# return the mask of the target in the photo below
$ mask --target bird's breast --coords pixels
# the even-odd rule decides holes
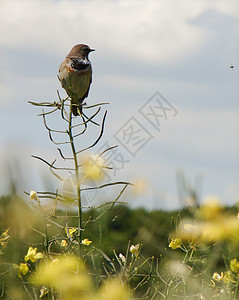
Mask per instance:
[[[67,60],[61,64],[60,68],[59,69],[59,75],[62,86],[66,91],[69,96],[73,96],[77,98],[82,98],[88,90],[92,80],[92,68],[90,62],[86,63],[74,60],[70,59],[72,60]]]

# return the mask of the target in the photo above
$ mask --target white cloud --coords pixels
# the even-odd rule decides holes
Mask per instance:
[[[179,1],[175,0],[171,1],[146,0],[142,1],[134,0],[130,1],[126,0],[115,1],[103,0],[80,1],[26,0],[1,0],[1,25],[2,29],[1,40],[1,45],[13,48],[23,48],[36,49],[50,53],[62,53],[62,47],[66,52],[75,44],[83,41],[102,51],[102,55],[114,53],[116,57],[129,57],[133,59],[147,59],[149,63],[155,62],[160,63],[172,62],[188,55],[193,51],[201,46],[207,35],[206,31],[191,22],[206,10],[216,10],[221,13],[233,16],[236,12],[227,0],[215,1],[193,1],[189,0]]]

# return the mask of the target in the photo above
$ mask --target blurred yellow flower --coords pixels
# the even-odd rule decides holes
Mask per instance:
[[[62,299],[85,299],[83,295],[86,293],[91,292],[93,288],[91,279],[88,274],[82,261],[74,256],[61,256],[49,262],[42,261],[39,265],[36,272],[31,276],[31,282],[36,285],[47,286],[61,292],[62,296]]]
[[[212,277],[213,279],[217,281],[221,281],[223,278],[223,272],[221,272],[221,275],[216,272],[215,271]]]
[[[237,259],[234,259],[230,261],[230,268],[232,272],[237,273],[239,272],[239,261],[238,263]]]
[[[207,242],[211,243],[213,242],[228,241],[234,244],[239,244],[239,219],[235,216],[224,213],[212,220],[208,220],[197,222],[193,224],[187,223],[183,223],[179,224],[177,231],[177,236],[184,241],[200,243],[203,242]]]
[[[229,241],[235,244],[239,244],[239,221],[236,216],[232,216],[225,214],[215,220],[201,223],[202,239],[202,241],[208,242]]]
[[[28,265],[25,263],[20,263],[20,265],[16,267],[18,267],[18,274],[20,278],[22,273],[24,275],[28,273],[29,269]]]
[[[172,239],[174,238],[172,238],[170,243],[169,246],[171,248],[175,250],[175,249],[180,248],[182,244],[182,240],[179,238]]]
[[[37,194],[37,192],[32,190],[31,192],[30,190],[30,199],[33,200],[37,200],[38,199]]]
[[[217,218],[221,213],[223,210],[223,209],[220,203],[220,199],[216,196],[212,195],[213,196],[209,196],[205,197],[203,203],[199,209],[197,213],[201,218],[209,220],[213,220]]]
[[[104,176],[104,170],[103,172],[104,164],[104,160],[101,158],[103,157],[95,156],[88,156],[83,159],[84,166],[83,164],[82,168],[85,176],[88,177],[92,178],[94,180],[99,180],[103,178]]]
[[[29,247],[27,255],[25,257],[25,261],[28,261],[29,260],[34,263],[35,262],[39,259],[43,258],[43,254],[40,252],[37,253],[37,248]]]
[[[100,294],[102,295],[102,299],[105,300],[129,300],[130,298],[130,292],[126,285],[125,285],[118,279],[110,279],[104,283],[100,290]]]
[[[67,237],[73,237],[76,232],[77,232],[77,228],[73,228],[69,229],[69,227],[67,231],[67,228],[65,228],[65,231],[67,235]],[[68,233],[69,231],[69,235]]]
[[[179,225],[178,231],[177,235],[183,240],[190,242],[198,242],[200,238],[201,234],[201,230],[198,224],[183,223]]]
[[[62,240],[61,243],[62,248],[63,247],[67,247],[68,245],[67,241],[66,240]]]
[[[131,245],[130,247],[130,251],[133,255],[137,255],[139,251],[140,245],[141,244],[136,244],[138,245]]]
[[[93,242],[91,241],[87,238],[82,240],[82,244],[87,245],[87,246],[91,244]]]
[[[143,194],[145,191],[146,193],[146,191],[148,187],[148,183],[143,179],[138,179],[134,181],[134,185],[132,187],[132,192],[138,195]]]

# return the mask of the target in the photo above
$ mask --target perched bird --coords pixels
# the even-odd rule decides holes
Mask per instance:
[[[82,113],[82,102],[88,95],[91,83],[92,83],[92,67],[88,57],[89,53],[95,50],[86,45],[82,44],[79,44],[74,46],[61,64],[59,68],[59,79],[63,88],[66,90],[67,94],[71,97],[72,101],[72,113],[76,116]]]

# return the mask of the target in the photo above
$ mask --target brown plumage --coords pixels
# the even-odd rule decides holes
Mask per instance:
[[[90,52],[94,51],[94,49],[90,49],[90,47],[86,45],[82,44],[77,44],[79,45],[74,46],[61,64],[59,68],[59,78],[63,88],[66,90],[67,94],[71,97],[72,101],[72,113],[76,116],[82,113],[82,103],[84,99],[88,96],[91,83],[92,83],[92,67],[90,62],[88,56]]]

